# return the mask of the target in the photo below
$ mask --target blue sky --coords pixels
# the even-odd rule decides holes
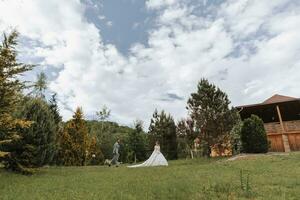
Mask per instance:
[[[137,43],[142,43],[147,45],[147,31],[154,25],[153,20],[154,12],[148,11],[145,6],[145,1],[128,0],[110,1],[112,0],[96,1],[95,0],[90,2],[82,1],[83,4],[88,5],[85,14],[87,20],[95,24],[98,29],[101,30],[101,34],[105,43],[113,43],[118,49],[122,53],[127,55],[130,48],[132,44]]]
[[[60,0],[2,0],[0,4],[0,32],[7,31],[16,28],[20,32],[19,59],[23,62],[37,64],[37,68],[25,76],[26,79],[34,81],[37,72],[45,71],[49,79],[49,91],[58,93],[60,110],[65,120],[69,119],[77,106],[81,106],[88,118],[93,118],[95,112],[105,105],[112,110],[111,120],[130,125],[136,119],[144,120],[147,125],[155,108],[165,110],[173,115],[176,120],[187,116],[185,106],[190,94],[196,90],[197,82],[202,78],[207,78],[227,93],[233,105],[237,105],[260,102],[276,93],[291,96],[300,97],[300,1],[288,0],[165,0]]]

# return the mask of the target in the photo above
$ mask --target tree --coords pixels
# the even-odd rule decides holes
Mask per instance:
[[[114,144],[118,138],[121,139],[120,158],[121,162],[132,162],[132,154],[130,157],[129,144],[128,140],[130,133],[135,130],[129,127],[116,124],[118,123],[112,122],[107,121],[101,122],[93,120],[91,121],[87,121],[88,131],[89,129],[89,135],[94,136],[96,137],[97,141],[97,145],[99,145],[103,154],[104,158],[108,159],[112,158],[112,148]],[[102,130],[102,126],[104,127]]]
[[[105,106],[103,106],[103,107],[100,111],[96,112],[96,114],[98,118],[101,123],[101,130],[100,130],[102,134],[104,127],[104,121],[108,119],[110,116],[111,110],[110,110]]]
[[[166,114],[163,110],[159,115],[156,109],[151,120],[149,130],[149,135],[152,148],[155,144],[155,140],[160,142],[161,149],[167,159],[177,159],[177,146],[176,127],[175,122],[170,114]]]
[[[232,129],[230,133],[231,142],[229,143],[231,143],[232,155],[234,155],[238,154],[242,152],[242,148],[241,133],[242,128],[243,124],[243,122],[239,119],[235,126]]]
[[[103,153],[102,153],[100,145],[97,141],[96,137],[94,136],[89,139],[89,145],[87,159],[89,164],[92,165],[100,165],[98,164],[103,163],[104,159]]]
[[[37,74],[37,79],[33,86],[34,88],[33,92],[36,96],[41,98],[45,98],[45,92],[47,88],[47,77],[44,72],[40,72],[42,73]]]
[[[177,124],[176,129],[177,135],[178,149],[178,153],[185,157],[188,155],[193,147],[193,146],[195,138],[197,137],[199,133],[195,131],[194,125],[194,121],[192,119],[188,118],[186,119],[181,119]]]
[[[55,123],[58,125],[62,122],[62,117],[60,116],[59,109],[57,103],[57,97],[56,99],[57,94],[55,93],[51,95],[51,98],[49,102],[49,106],[50,110],[52,113],[53,114]]]
[[[15,49],[17,44],[18,33],[14,31],[7,36],[5,33],[3,36],[3,41],[0,47],[0,162],[3,162],[6,168],[9,169],[26,173],[28,170],[18,162],[15,158],[15,152],[19,143],[22,139],[20,135],[20,130],[27,128],[31,125],[31,122],[23,119],[16,118],[13,114],[16,110],[18,104],[22,98],[21,92],[25,87],[25,83],[18,79],[18,77],[27,71],[31,70],[34,66],[20,63],[17,62],[17,53]]]
[[[134,130],[130,132],[128,140],[129,151],[131,151],[133,155],[135,164],[136,163],[138,159],[140,161],[145,159],[146,157],[146,149],[145,138],[145,134],[143,130],[143,122],[138,120],[134,122]]]
[[[243,125],[241,131],[241,138],[243,151],[247,153],[266,153],[268,150],[269,145],[268,142],[266,132],[264,128],[264,124],[262,120],[258,116],[254,115],[251,115],[251,117],[244,120]]]
[[[227,94],[222,91],[214,85],[210,83],[205,79],[201,79],[198,84],[196,93],[192,93],[190,98],[189,98],[187,107],[190,116],[194,123],[196,131],[199,132],[200,139],[202,144],[203,152],[205,156],[209,157],[211,153],[211,148],[223,148],[224,144],[228,143],[229,138],[229,134],[234,125],[235,125],[238,118],[238,115],[235,109],[229,107],[230,103]]]
[[[63,135],[62,134],[63,128],[62,117],[60,116],[59,109],[57,104],[56,93],[55,93],[51,95],[51,99],[49,101],[49,108],[53,116],[56,129],[56,131],[55,129],[56,135],[55,140],[56,138],[55,145],[55,153],[54,158],[51,164],[60,164],[59,161],[60,160],[58,157],[58,152],[60,148],[59,143],[59,136]]]
[[[83,114],[82,109],[78,107],[75,112],[72,119],[66,123],[63,132],[60,137],[59,139],[60,147],[59,152],[59,156],[62,160],[60,162],[64,165],[80,165],[82,166],[86,164],[89,147],[88,132],[88,131],[85,120],[83,118]]]
[[[103,106],[103,107],[100,111],[96,112],[96,114],[98,117],[100,121],[104,121],[109,118],[111,111],[112,110],[110,110],[105,106]]]
[[[22,139],[19,144],[19,148],[14,152],[17,159],[24,165],[31,167],[40,167],[46,164],[50,164],[52,161],[56,151],[56,147],[55,143],[56,139],[56,133],[57,127],[55,123],[54,117],[46,101],[40,98],[27,98],[19,114],[20,118],[33,122],[31,126],[27,129],[21,130]]]

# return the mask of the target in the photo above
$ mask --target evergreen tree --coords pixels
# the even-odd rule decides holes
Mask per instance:
[[[82,165],[82,166],[86,164],[89,147],[88,135],[88,131],[85,120],[83,118],[83,113],[81,108],[77,108],[73,116],[73,117],[74,118],[67,122],[61,135],[59,141],[60,145],[60,149],[59,156],[61,160],[61,163],[65,165]]]
[[[194,121],[192,119],[188,118],[189,119],[183,119],[178,122],[176,128],[177,136],[181,138],[185,138],[186,140],[186,144],[190,146],[193,145],[194,139],[198,136],[198,132],[195,131],[194,125]]]
[[[17,159],[22,160],[21,164],[31,167],[39,167],[52,162],[55,153],[56,147],[55,143],[56,135],[56,129],[57,129],[52,112],[51,111],[48,104],[43,99],[39,98],[30,98],[26,100],[24,105],[20,113],[20,117],[29,121],[33,122],[30,128],[21,131],[22,140],[21,140],[19,148],[15,153]]]
[[[230,103],[226,93],[222,91],[214,85],[210,83],[206,79],[202,79],[198,84],[196,93],[192,93],[189,99],[187,108],[189,112],[191,119],[194,121],[195,129],[199,134],[202,145],[204,155],[209,157],[211,153],[211,148],[221,148],[224,144],[229,143],[230,137],[229,133],[237,121],[238,115],[235,109],[229,107]]]
[[[51,164],[60,164],[59,161],[60,159],[57,157],[59,156],[58,153],[60,148],[59,143],[59,136],[63,135],[62,134],[63,128],[62,117],[60,116],[59,109],[57,104],[56,93],[55,93],[51,95],[51,98],[49,102],[49,107],[51,112],[53,116],[56,129],[55,146],[55,153],[54,158]]]
[[[143,131],[143,125],[142,121],[139,121],[139,120],[134,123],[134,130],[129,134],[128,143],[129,149],[133,154],[134,161],[136,164],[137,160],[139,161],[144,160],[146,157],[146,149],[145,138],[145,134]]]
[[[2,43],[0,46],[0,162],[3,162],[6,168],[17,171],[26,172],[26,168],[19,163],[15,156],[15,152],[17,149],[19,144],[22,139],[20,136],[20,130],[27,128],[31,125],[31,122],[29,121],[17,118],[12,114],[17,110],[17,106],[21,99],[21,92],[25,87],[25,83],[19,80],[18,77],[25,72],[31,70],[33,66],[20,63],[17,62],[17,53],[15,49],[17,42],[18,33],[14,31],[9,35],[4,34]]]
[[[45,98],[45,92],[47,88],[47,77],[44,72],[42,72],[37,75],[37,79],[33,86],[34,88],[33,92],[36,96],[37,97],[41,98]]]
[[[190,152],[193,147],[195,138],[198,136],[198,132],[196,132],[194,126],[194,122],[192,119],[188,118],[189,119],[182,119],[177,123],[176,130],[177,134],[178,150],[178,154],[181,154],[181,156],[186,157]]]
[[[268,150],[269,145],[268,142],[266,132],[264,128],[264,124],[262,120],[258,116],[254,115],[251,115],[251,117],[247,119],[244,120],[241,131],[241,138],[243,151],[247,153],[266,153]]]
[[[174,121],[171,115],[169,114],[167,115],[163,110],[159,115],[156,109],[151,120],[149,130],[149,135],[152,148],[153,147],[155,143],[155,141],[159,141],[160,143],[162,153],[166,156],[167,159],[177,159],[177,143],[176,130],[176,126]]]
[[[54,93],[54,95],[53,93],[49,102],[49,106],[50,110],[52,113],[54,118],[55,124],[60,125],[60,124],[62,121],[62,117],[60,116],[59,109],[57,103],[56,93]]]

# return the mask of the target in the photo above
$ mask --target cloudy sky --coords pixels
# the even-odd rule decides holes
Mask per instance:
[[[66,121],[77,106],[82,106],[87,117],[93,118],[95,112],[105,105],[112,110],[111,120],[130,125],[135,119],[141,119],[148,123],[155,108],[164,109],[178,119],[186,116],[186,102],[191,92],[195,91],[197,83],[203,76],[217,85],[229,95],[233,106],[260,102],[276,93],[291,96],[300,97],[300,1],[294,0],[127,0],[0,0],[0,32],[8,31],[15,27],[20,33],[19,58],[22,62],[38,64],[37,68],[25,77],[33,81],[38,71],[45,71],[49,79],[49,90],[58,93],[61,113]]]

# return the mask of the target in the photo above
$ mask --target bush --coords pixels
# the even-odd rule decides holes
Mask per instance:
[[[255,115],[251,115],[251,117],[247,119],[245,119],[242,127],[241,134],[242,147],[244,152],[249,153],[266,153],[268,150],[268,142],[266,132],[264,128],[264,124],[262,120],[257,116]]]
[[[238,153],[242,152],[242,148],[241,133],[241,132],[243,124],[242,121],[238,121],[236,125],[233,128],[230,133],[230,141],[232,150],[232,154],[235,155],[240,154]]]
[[[89,142],[89,148],[87,158],[87,164],[90,165],[98,165],[103,164],[104,160],[104,157],[100,147],[100,145],[96,138],[97,137],[92,137]]]

